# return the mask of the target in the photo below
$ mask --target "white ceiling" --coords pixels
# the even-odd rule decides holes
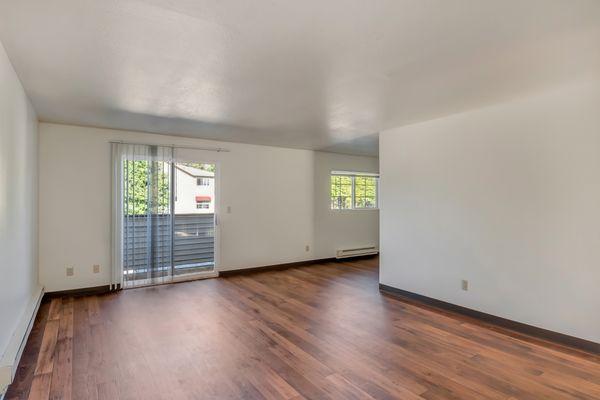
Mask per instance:
[[[164,133],[230,141],[325,150],[358,154],[377,154],[377,133],[382,129],[429,119],[511,98],[564,81],[598,73],[600,69],[600,0],[583,0],[181,0],[0,0],[0,38],[40,117],[44,121]]]

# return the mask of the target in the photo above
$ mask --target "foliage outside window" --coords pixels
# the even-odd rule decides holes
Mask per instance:
[[[181,163],[184,165],[196,168],[202,170],[212,172],[214,173],[216,169],[216,165],[215,164],[197,163],[192,162],[189,162],[185,163]]]
[[[331,209],[337,210],[354,209],[373,209],[378,207],[377,201],[378,181],[378,177],[373,175],[362,175],[359,173],[332,173],[331,178],[330,196],[331,202]]]
[[[124,215],[144,215],[148,214],[149,198],[153,200],[150,204],[152,214],[161,214],[169,212],[169,179],[168,168],[166,168],[166,163],[153,161],[139,160],[130,160],[124,161],[123,168],[123,176],[125,180],[124,207]],[[156,192],[149,193],[148,187],[148,183],[151,178],[156,183],[152,186]]]
[[[352,177],[348,176],[336,175],[331,175],[331,209],[348,209],[352,208]]]

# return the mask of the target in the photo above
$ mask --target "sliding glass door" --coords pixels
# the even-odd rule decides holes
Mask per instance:
[[[113,264],[118,266],[117,273],[113,273],[113,282],[126,288],[158,284],[214,273],[215,261],[215,164],[174,162],[173,147],[134,145],[115,143],[113,147],[113,173],[115,183],[113,197]]]

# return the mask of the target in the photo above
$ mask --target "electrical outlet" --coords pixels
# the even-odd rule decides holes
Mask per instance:
[[[100,265],[96,264],[94,265],[93,266],[93,273],[99,273],[100,271]]]
[[[308,252],[310,251],[310,246],[308,245],[305,246],[305,251]]]
[[[67,267],[66,270],[66,276],[73,276],[74,274],[74,267]]]
[[[467,291],[468,291],[468,288],[469,284],[467,280],[462,280],[462,290]]]

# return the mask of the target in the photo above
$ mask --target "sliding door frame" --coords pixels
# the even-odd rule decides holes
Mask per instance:
[[[221,163],[218,161],[209,161],[208,163],[215,165],[214,183],[215,189],[214,214],[214,249],[213,247],[214,255],[214,266],[213,271],[218,277],[221,264],[221,216],[220,207],[221,201]]]
[[[169,196],[171,220],[171,234],[170,253],[171,281],[175,277],[174,254],[174,245],[175,223],[175,197],[176,183],[175,162],[173,156],[170,163],[170,179]]]
[[[174,230],[175,208],[175,202],[173,201],[175,196],[176,175],[174,170],[177,163],[196,162],[194,163],[212,164],[215,166],[214,181],[214,198],[215,196],[213,220],[214,238],[213,255],[214,263],[213,270],[209,272],[202,272],[192,273],[178,277],[174,273],[174,261],[171,262],[172,274],[171,282],[178,282],[201,279],[205,278],[218,277],[220,265],[220,245],[221,241],[220,228],[221,224],[220,207],[221,189],[220,176],[221,166],[219,161],[201,158],[203,159],[179,159],[174,157],[171,165],[171,169],[173,176],[170,190],[172,199],[171,210],[173,221],[173,230]],[[174,258],[174,252],[172,252],[172,258]],[[173,238],[172,247],[174,242]]]
[[[138,144],[142,146],[155,146],[170,147],[173,151],[170,161],[170,190],[171,236],[171,272],[169,281],[131,286],[131,288],[164,284],[172,282],[199,279],[218,276],[221,265],[221,172],[221,162],[211,157],[205,157],[207,151],[228,152],[228,149],[218,149],[179,147],[157,144]],[[213,251],[214,267],[211,271],[185,275],[179,277],[175,276],[174,249],[175,184],[176,174],[174,170],[176,162],[187,162],[211,163],[215,166],[214,183],[214,213],[213,217],[214,241]],[[125,256],[124,247],[125,241],[124,232],[125,226],[123,222],[126,211],[124,200],[125,193],[124,186],[125,175],[124,170],[124,161],[128,159],[123,145],[138,145],[137,143],[111,142],[112,183],[111,188],[111,240],[110,289],[115,290],[129,288],[125,279]],[[198,151],[198,153],[189,154],[184,158],[175,157],[174,149],[185,149]]]

